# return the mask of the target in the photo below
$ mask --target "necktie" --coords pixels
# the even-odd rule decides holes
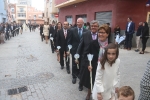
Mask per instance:
[[[67,32],[66,29],[64,33],[66,39],[67,36]]]
[[[81,39],[81,28],[79,28],[79,36]]]

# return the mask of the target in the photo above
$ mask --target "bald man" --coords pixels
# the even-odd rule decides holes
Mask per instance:
[[[76,65],[74,56],[76,53],[78,46],[80,42],[80,40],[84,31],[85,33],[87,31],[84,27],[83,29],[84,21],[82,18],[78,18],[77,21],[77,27],[71,29],[71,32],[68,39],[67,45],[72,45],[72,48],[70,52],[72,56],[72,83],[75,84],[76,82],[76,78],[79,77],[79,71],[81,70],[77,69],[77,63]],[[80,64],[79,62],[79,66],[80,68]],[[69,52],[66,53],[69,54]]]

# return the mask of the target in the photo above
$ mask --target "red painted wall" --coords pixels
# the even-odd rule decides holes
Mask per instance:
[[[93,20],[94,18],[95,20],[95,12],[108,11],[113,11],[114,16],[115,14],[116,13],[114,9],[115,9],[114,3],[113,5],[114,0],[105,0],[105,2],[98,0],[93,0],[95,1],[91,0],[89,0],[81,3],[80,3],[65,7],[60,9],[59,16],[59,21],[63,22],[64,20],[65,22],[65,16],[70,15],[72,15],[73,19],[73,23],[75,23],[76,19],[76,15],[88,14],[87,15],[87,21],[89,21],[89,22]],[[114,17],[113,19],[115,19]]]
[[[118,0],[116,3],[116,13],[117,11],[116,16],[116,24],[118,24],[121,28],[122,29],[124,30],[126,26],[128,16],[129,17],[131,17],[133,21],[134,23],[135,21],[136,28],[135,26],[136,30],[138,26],[138,23],[142,21],[142,22],[145,21],[146,21],[147,13],[146,9],[147,9],[145,5],[146,5],[146,1],[148,0],[136,0],[138,1],[132,0],[134,1],[130,0],[132,1],[124,0],[120,0],[120,1]]]
[[[88,14],[87,15],[87,22],[89,22],[95,19],[95,12],[110,11],[112,11],[112,29],[117,25],[119,25],[120,26],[122,30],[124,30],[126,26],[127,20],[128,17],[132,17],[133,21],[136,25],[136,29],[137,27],[139,22],[142,21],[146,21],[147,13],[149,10],[150,12],[150,6],[148,9],[145,5],[147,0],[89,0],[84,2],[72,5],[62,8],[60,8],[59,17],[59,21],[64,22],[66,16],[72,15],[73,21],[74,24],[76,21],[76,15]],[[56,0],[57,4],[58,3],[65,1],[66,0]]]

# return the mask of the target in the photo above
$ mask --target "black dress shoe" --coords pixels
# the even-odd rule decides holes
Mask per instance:
[[[76,82],[76,78],[73,78],[72,81],[73,84],[77,83]]]
[[[61,66],[61,69],[64,69],[64,66]]]
[[[82,91],[83,90],[83,86],[79,86],[79,91]]]
[[[70,70],[67,70],[67,73],[70,74]]]

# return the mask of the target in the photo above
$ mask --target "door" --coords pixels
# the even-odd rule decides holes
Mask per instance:
[[[99,21],[100,26],[101,25],[106,23],[110,23],[110,28],[111,26],[112,20],[111,22],[112,18],[112,12],[96,12],[96,20]]]

